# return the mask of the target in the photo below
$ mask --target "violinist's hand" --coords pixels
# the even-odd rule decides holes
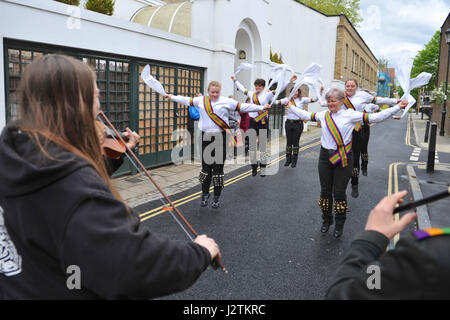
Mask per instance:
[[[321,95],[323,93],[324,89],[323,85],[322,87],[321,85],[320,91]]]
[[[391,239],[397,234],[403,230],[411,223],[417,218],[417,214],[413,212],[408,213],[403,215],[399,221],[395,221],[393,218],[393,212],[396,205],[403,202],[403,198],[407,195],[408,191],[402,191],[387,197],[386,197],[373,209],[368,218],[365,230],[372,230],[377,231],[385,235],[389,239]]]
[[[127,147],[131,150],[133,150],[139,143],[140,137],[136,132],[131,130],[128,128],[127,127],[125,132],[123,132],[123,135],[128,138],[128,141],[125,143]]]
[[[99,140],[101,147],[104,143],[106,138],[106,134],[107,133],[103,132],[98,134]]]
[[[297,75],[293,75],[290,80],[290,82],[295,82],[297,79]]]
[[[268,104],[264,105],[263,109],[264,107],[264,110],[267,110],[271,108],[272,107]]]
[[[172,99],[173,95],[172,94],[168,94],[165,96],[164,97],[170,100]]]
[[[221,256],[218,244],[212,239],[208,237],[205,235],[199,235],[195,240],[194,242],[202,246],[208,250],[211,256],[211,261],[217,258],[218,261],[220,261]]]
[[[393,119],[398,120],[402,119],[401,118],[400,116],[393,116]]]
[[[231,76],[232,81],[235,81],[236,79],[237,78],[233,75],[234,76]]]

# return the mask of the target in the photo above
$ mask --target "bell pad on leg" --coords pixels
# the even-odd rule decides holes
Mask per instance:
[[[215,188],[218,188],[223,189],[224,187],[224,175],[214,175],[213,178],[213,184]]]
[[[206,180],[208,176],[209,175],[201,171],[199,175],[199,180],[202,185]]]
[[[318,205],[322,212],[325,213],[331,213],[332,211],[332,200],[328,198],[320,197],[319,197],[318,201]]]

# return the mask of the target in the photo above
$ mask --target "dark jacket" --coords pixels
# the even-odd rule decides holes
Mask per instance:
[[[412,232],[401,238],[394,249],[386,252],[389,241],[383,234],[375,231],[363,231],[356,236],[338,268],[336,273],[326,294],[326,299],[450,299],[450,235],[444,235],[418,240]],[[375,277],[378,272],[380,280],[376,286]],[[372,266],[376,265],[377,272]]]
[[[8,236],[17,251],[20,270],[19,274],[6,276],[0,272],[0,284],[4,299],[95,299],[102,298],[113,299],[120,298],[145,299],[166,295],[186,289],[193,284],[210,263],[211,257],[206,249],[192,242],[173,241],[139,224],[139,218],[121,202],[115,199],[104,182],[88,162],[52,144],[46,150],[58,160],[52,160],[44,156],[33,141],[25,134],[19,132],[11,123],[4,129],[0,139],[0,205],[4,211],[3,216]],[[68,289],[67,283],[75,273],[68,266],[77,266],[80,271],[81,289]],[[1,239],[0,245],[7,243]]]

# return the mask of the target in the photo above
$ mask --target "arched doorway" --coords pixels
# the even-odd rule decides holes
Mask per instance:
[[[237,79],[249,90],[253,89],[253,82],[255,75],[256,77],[258,68],[256,68],[255,62],[261,60],[261,41],[256,24],[250,19],[244,19],[241,23],[236,34],[235,43],[236,53],[235,57],[234,70],[239,66],[241,62],[246,62],[255,65],[254,70],[244,71],[240,72],[237,76]],[[234,88],[234,97],[240,101],[245,101],[245,96]]]

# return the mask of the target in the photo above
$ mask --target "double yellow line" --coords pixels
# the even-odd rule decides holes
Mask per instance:
[[[159,207],[143,213],[139,215],[141,222],[145,221],[151,218],[159,215],[168,211],[163,209],[167,206],[159,206]],[[174,205],[179,206],[188,203],[201,197],[202,192],[200,191],[172,202]],[[224,186],[230,185],[250,176],[252,173],[252,169],[225,181]],[[268,166],[271,166],[281,161],[286,158],[285,154],[281,156],[268,163]],[[317,142],[310,144],[300,148],[300,151],[303,151],[321,144],[318,140]],[[213,191],[213,187],[211,187],[209,191]]]
[[[413,148],[420,148],[419,146],[413,145],[411,143],[411,138],[410,140],[411,132],[411,121],[413,121],[410,114],[409,114],[407,124],[407,129],[405,139],[405,144]]]
[[[388,189],[388,197],[395,193],[399,193],[398,170],[398,166],[401,165],[413,164],[420,165],[425,163],[419,162],[396,162],[389,165]],[[412,119],[410,115],[408,117],[406,134],[405,137],[405,145],[415,148],[419,148],[419,147],[412,145],[410,137],[411,135],[411,123]],[[394,236],[394,248],[397,243],[400,237],[400,233]],[[394,221],[399,221],[400,217],[399,212],[394,215]]]
[[[403,162],[397,162],[395,163],[391,163],[389,167],[388,188],[388,196],[390,196],[395,193],[399,192],[398,173],[398,166],[402,164],[407,164]],[[395,246],[399,239],[399,234],[396,234],[394,238],[394,246]],[[394,221],[399,221],[400,216],[397,212],[394,216]]]

